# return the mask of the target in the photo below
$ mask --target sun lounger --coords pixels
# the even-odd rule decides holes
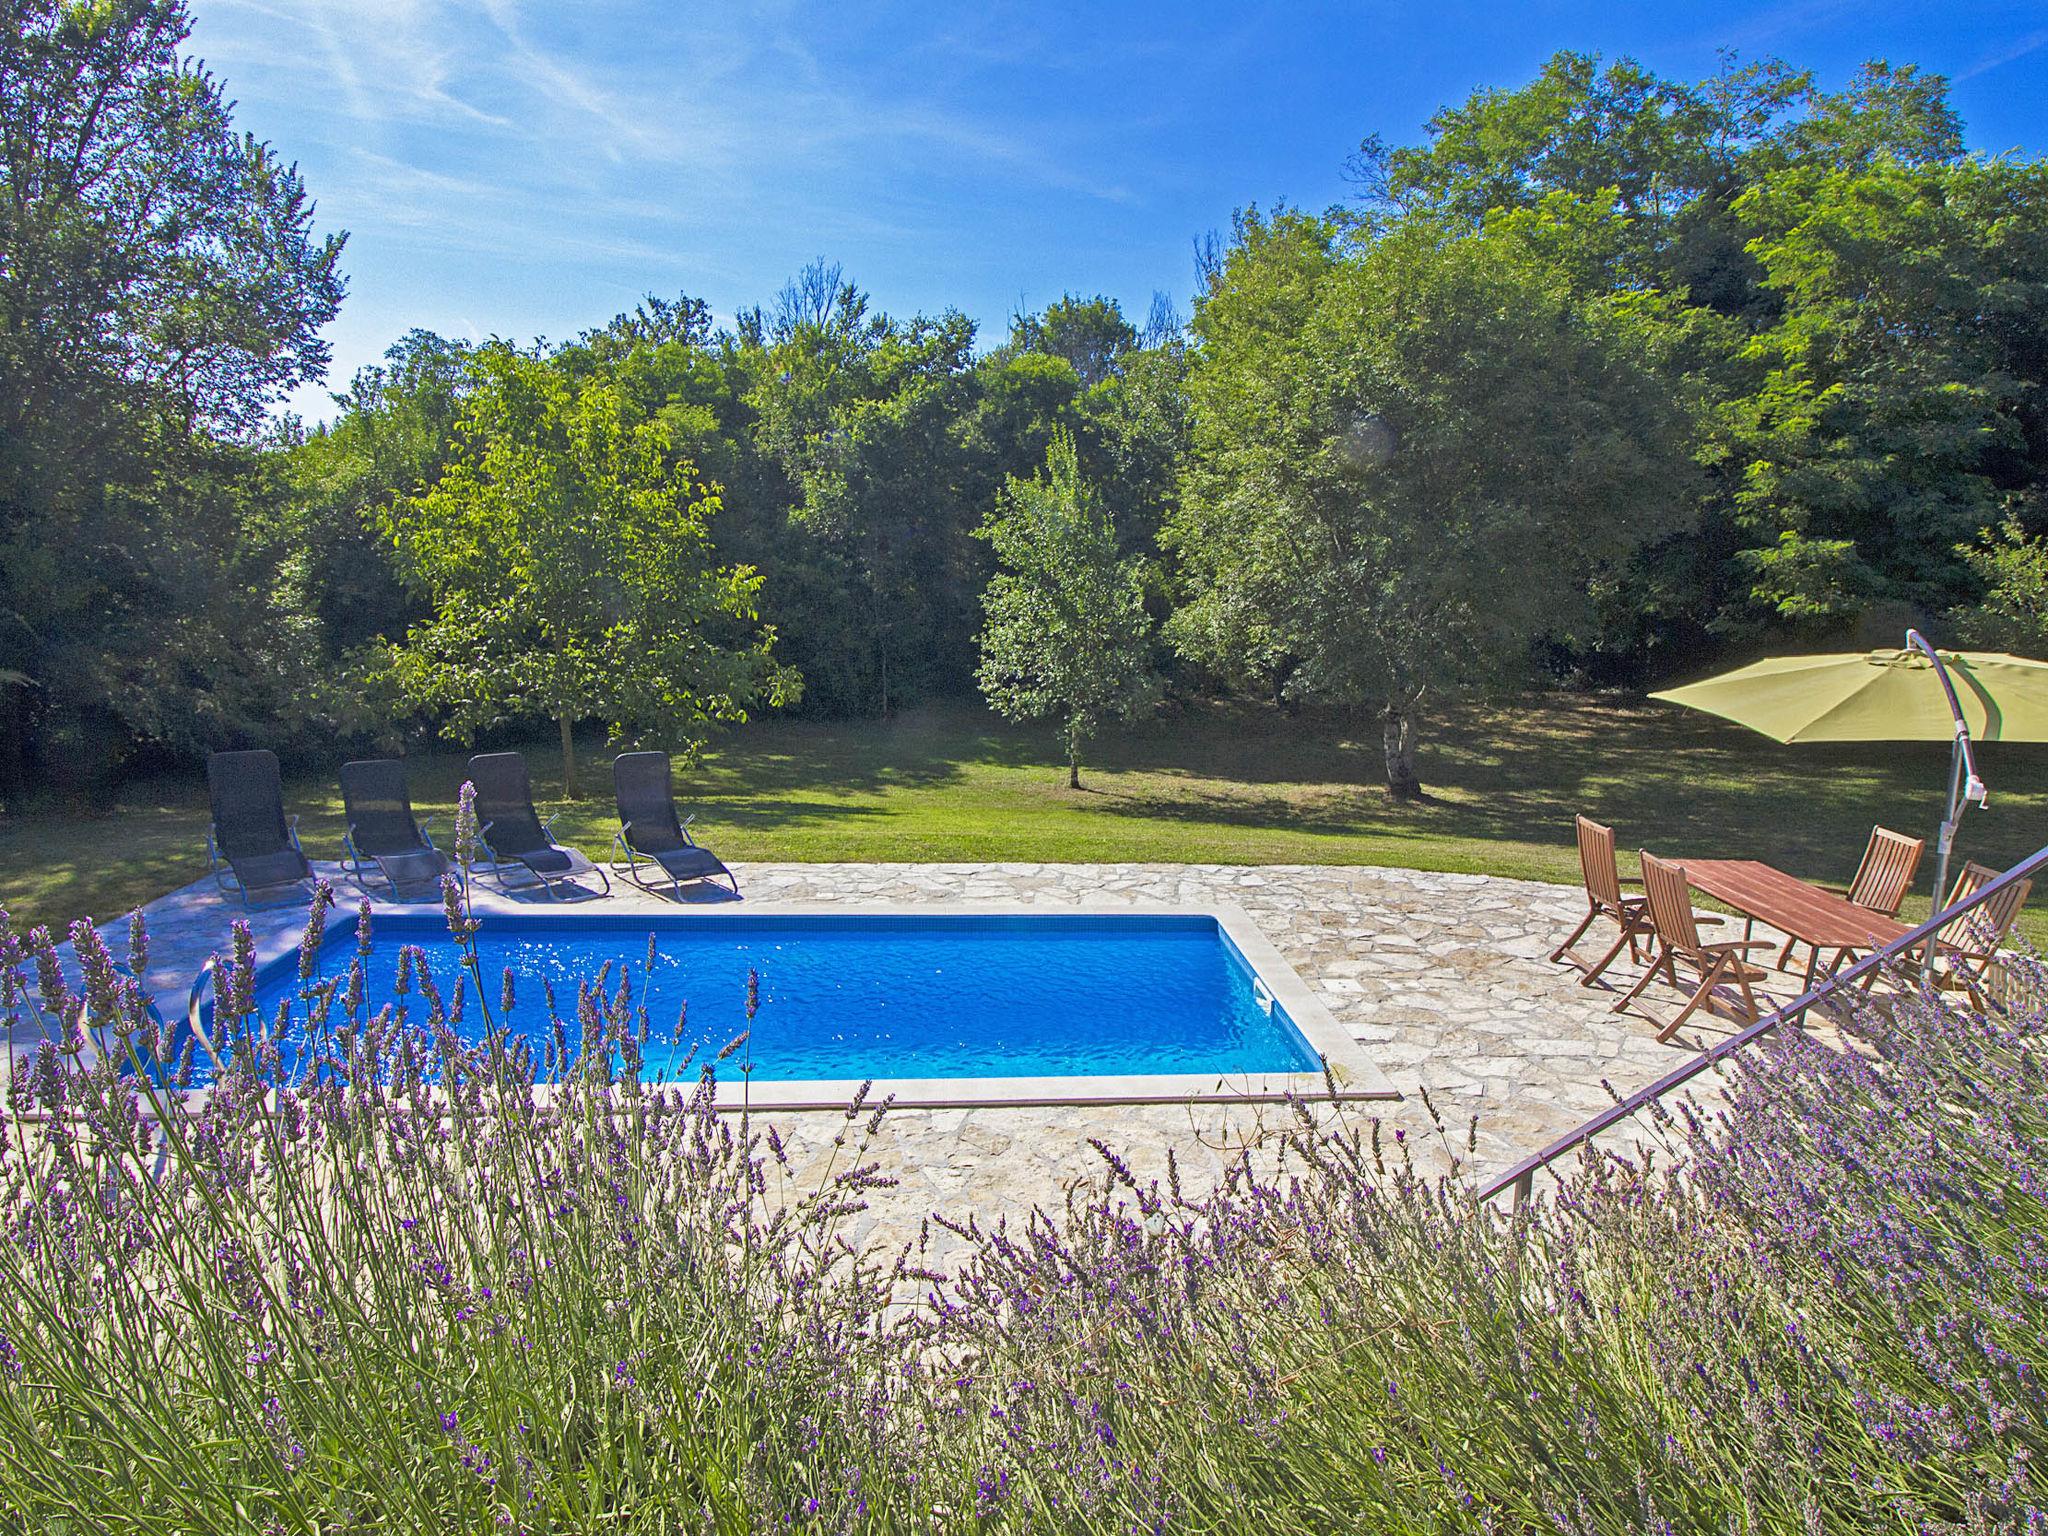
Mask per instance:
[[[514,878],[525,888],[538,881],[554,899],[560,899],[562,886],[594,874],[609,894],[609,877],[577,850],[556,843],[551,836],[552,817],[544,824],[533,806],[528,770],[520,753],[477,754],[467,767],[474,790],[480,842],[486,854],[487,871],[503,889],[512,890]]]
[[[347,823],[345,871],[367,891],[366,873],[373,864],[395,900],[404,888],[431,889],[451,870],[450,859],[436,847],[417,819],[410,801],[405,765],[401,760],[356,760],[341,766],[340,783]]]
[[[723,878],[738,896],[737,879],[716,855],[694,842],[688,829],[695,816],[679,821],[674,802],[669,754],[660,750],[619,754],[614,763],[615,796],[621,825],[614,839],[613,869],[647,888],[652,881],[666,884],[671,895],[679,897],[683,883]]]
[[[312,869],[297,839],[297,816],[287,817],[283,807],[279,760],[268,750],[217,752],[209,758],[207,770],[211,811],[208,850],[210,868],[219,887],[250,905],[254,891],[292,889],[311,878]]]

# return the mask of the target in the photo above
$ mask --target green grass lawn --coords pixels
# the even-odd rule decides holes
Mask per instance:
[[[1579,809],[1616,825],[1629,867],[1636,846],[1674,855],[1760,857],[1809,879],[1847,880],[1873,821],[1929,835],[1941,814],[1949,753],[1942,744],[1787,748],[1692,712],[1615,697],[1539,696],[1512,705],[1464,706],[1433,722],[1421,759],[1431,803],[1397,807],[1382,794],[1376,732],[1353,740],[1328,723],[1254,707],[1201,707],[1101,741],[1081,792],[1070,791],[1051,733],[1010,728],[971,708],[917,711],[885,723],[758,722],[727,739],[677,782],[702,839],[729,860],[1359,863],[1576,881],[1571,815]],[[205,793],[199,773],[126,785],[104,816],[48,807],[0,818],[0,903],[25,922],[111,917],[204,873]],[[2048,749],[1994,743],[1981,750],[1992,807],[1967,819],[1958,854],[2003,866],[2048,841]],[[615,827],[606,753],[583,758],[584,795],[566,806],[556,830],[600,858]],[[332,772],[290,779],[286,793],[312,857],[338,857],[343,822]],[[467,752],[415,757],[413,791],[422,813],[450,811]],[[526,748],[543,808],[560,804],[559,752],[539,741]],[[2048,904],[2027,916],[2036,942],[2048,937]],[[1924,913],[1931,852],[1916,905]]]

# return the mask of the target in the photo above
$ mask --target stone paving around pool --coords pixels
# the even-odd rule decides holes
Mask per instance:
[[[1455,1155],[1481,1174],[1501,1169],[1610,1104],[1610,1096],[1643,1086],[1734,1028],[1724,1017],[1697,1015],[1673,1042],[1659,1043],[1648,1018],[1609,1012],[1617,990],[1579,987],[1576,972],[1546,957],[1585,911],[1579,889],[1490,877],[1377,868],[1302,866],[951,864],[742,864],[735,869],[747,898],[845,903],[944,901],[1235,905],[1251,916],[1307,984],[1407,1098],[1401,1104],[1350,1106],[1338,1112],[1355,1123],[1376,1115],[1434,1169]],[[1244,1147],[1290,1119],[1285,1106],[1202,1105],[898,1110],[884,1122],[875,1154],[900,1186],[878,1198],[858,1236],[898,1240],[933,1210],[990,1221],[1060,1204],[1070,1182],[1102,1173],[1091,1137],[1115,1147],[1143,1177],[1160,1176],[1171,1148],[1186,1186],[1201,1189]],[[149,982],[167,1016],[183,1011],[188,985],[207,955],[224,946],[233,919],[248,916],[263,960],[294,947],[304,922],[300,903],[247,912],[205,880],[152,902]],[[814,1111],[781,1118],[803,1183],[829,1164],[842,1116]],[[589,910],[662,909],[670,902],[616,880],[612,899],[575,903]],[[546,909],[545,897],[506,896],[480,885],[479,911]],[[347,907],[362,896],[333,866],[319,866]],[[1647,995],[1667,1017],[1680,1000],[1659,983]],[[1425,1088],[1451,1129],[1435,1132],[1419,1092]],[[1625,956],[1608,977],[1620,989],[1636,977]],[[1777,975],[1769,997],[1785,1002],[1798,988]],[[955,1242],[935,1230],[934,1261],[942,1263]],[[125,933],[109,933],[116,955],[126,953]],[[1471,1116],[1478,1115],[1476,1144],[1466,1151]]]

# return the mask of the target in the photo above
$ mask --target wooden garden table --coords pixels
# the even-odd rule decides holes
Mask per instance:
[[[1874,950],[1907,934],[1910,928],[1832,892],[1802,881],[1761,861],[1734,859],[1680,859],[1690,885],[1750,918],[1768,924],[1809,947],[1804,989],[1810,990],[1821,951]]]

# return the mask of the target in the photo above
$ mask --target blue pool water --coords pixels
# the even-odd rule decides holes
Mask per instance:
[[[552,982],[561,1012],[573,1020],[579,980],[628,967],[650,1014],[649,1075],[697,1044],[704,1059],[746,1029],[745,998],[749,969],[760,975],[760,1008],[747,1046],[754,1080],[1283,1073],[1319,1070],[1320,1061],[1280,1008],[1263,1006],[1252,970],[1214,918],[1201,915],[858,916],[520,915],[489,915],[477,940],[494,1011],[504,968],[516,973],[513,1033],[532,1037],[537,1060],[549,1031],[541,983]],[[444,994],[459,981],[458,952],[438,916],[377,917],[367,986],[372,1010],[391,1000],[400,946],[420,946]],[[295,955],[259,976],[261,1017],[300,992]],[[322,975],[344,976],[355,949],[352,921],[334,923],[320,959]],[[688,1028],[681,1051],[670,1052],[678,1010],[687,1001]],[[483,1018],[470,998],[465,1028],[480,1031]],[[737,1077],[737,1055],[720,1068],[721,1077]]]

